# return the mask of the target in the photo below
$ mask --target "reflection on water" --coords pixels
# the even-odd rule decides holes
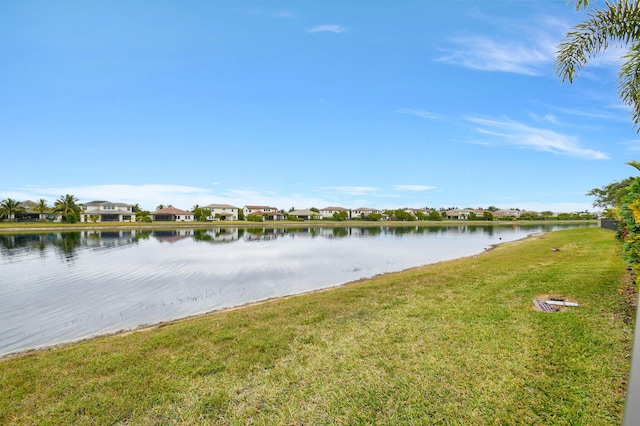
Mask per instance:
[[[0,355],[169,320],[264,299],[324,288],[375,275],[478,253],[494,244],[522,238],[531,233],[545,232],[576,225],[545,225],[525,226],[436,226],[303,228],[233,228],[95,231],[0,235]]]

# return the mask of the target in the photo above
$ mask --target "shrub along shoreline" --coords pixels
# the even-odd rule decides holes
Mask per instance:
[[[635,315],[633,286],[626,278],[626,268],[620,255],[621,245],[612,232],[597,228],[581,228],[548,233],[501,245],[481,255],[385,274],[328,290],[274,300],[161,325],[138,332],[103,337],[0,360],[0,424],[64,423],[87,424],[105,423],[330,424],[458,423],[463,424],[619,424],[623,413]],[[563,296],[580,304],[552,314],[534,310],[532,300],[543,295]]]
[[[453,220],[431,221],[424,220],[408,221],[377,221],[355,220],[336,221],[320,220],[298,221],[275,221],[253,222],[242,220],[244,221],[188,222],[108,222],[86,223],[32,222],[0,222],[0,233],[38,232],[55,231],[106,230],[139,229],[178,229],[187,228],[202,229],[232,227],[245,228],[249,227],[256,228],[286,228],[296,227],[300,228],[313,227],[391,227],[408,226],[415,227],[462,226],[501,226],[526,225],[544,225],[555,224],[560,225],[591,224],[598,223],[598,220],[520,220],[516,221],[494,220],[490,221],[482,220]]]

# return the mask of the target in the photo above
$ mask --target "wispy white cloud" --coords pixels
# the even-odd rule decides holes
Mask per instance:
[[[580,147],[577,138],[572,136],[561,134],[551,130],[531,127],[524,124],[508,120],[500,121],[471,117],[467,120],[480,126],[475,130],[484,135],[492,137],[492,142],[506,144],[516,146],[523,148],[549,152],[557,154],[590,159],[608,159],[609,157],[603,152]]]
[[[271,16],[275,18],[286,19],[293,19],[297,17],[295,13],[287,9],[280,9],[282,10],[278,10],[271,13]]]
[[[326,187],[321,189],[335,191],[343,194],[357,196],[365,195],[369,195],[378,192],[379,188],[363,186],[338,186],[334,187]]]
[[[627,120],[628,118],[618,113],[619,112],[613,113],[606,109],[592,110],[580,109],[576,108],[556,107],[552,107],[557,111],[574,116],[579,117],[591,118],[601,120]],[[608,108],[612,109],[623,110],[627,108],[621,104],[617,106],[611,106]]]
[[[534,113],[530,113],[530,117],[535,120],[538,121],[547,122],[555,124],[559,123],[558,117],[552,114],[546,114],[542,116],[539,115]]]
[[[521,41],[513,40],[503,40],[491,39],[485,36],[472,36],[458,37],[451,40],[452,47],[442,48],[443,54],[435,60],[472,69],[487,71],[496,71],[536,76],[546,72],[553,57],[553,51],[545,44],[532,45],[526,40]]]
[[[424,191],[436,189],[437,188],[433,186],[423,185],[396,185],[393,187],[395,190],[404,191]]]
[[[441,119],[445,117],[440,114],[435,113],[424,110],[411,109],[405,108],[401,108],[394,111],[397,113],[411,115],[427,119]]]
[[[552,16],[544,16],[532,17],[528,25],[516,24],[499,19],[495,20],[488,16],[480,15],[475,18],[483,20],[483,24],[498,30],[497,34],[491,37],[480,34],[463,35],[451,38],[448,45],[441,48],[442,54],[435,60],[442,62],[478,70],[504,72],[535,76],[548,74],[552,68],[552,64],[555,60],[557,51],[567,32],[572,28],[572,24]],[[621,58],[627,51],[626,47],[620,44],[609,46],[607,50],[589,59],[588,68],[618,68],[621,62]],[[585,77],[590,78],[587,70]],[[597,78],[594,74],[591,78]]]
[[[441,47],[442,54],[435,60],[476,70],[504,72],[535,76],[549,74],[559,45],[567,31],[571,28],[571,23],[556,18],[552,16],[531,16],[527,24],[523,25],[517,21],[509,21],[491,16],[479,15],[475,19],[482,20],[483,26],[494,29],[495,35],[489,36],[482,34],[468,34],[452,37],[447,46]],[[599,63],[609,64],[610,56],[608,52]]]
[[[322,25],[318,25],[307,29],[307,32],[312,33],[325,32],[336,33],[341,33],[346,31],[346,28],[340,25],[330,24],[326,24]]]
[[[624,145],[628,148],[628,150],[634,153],[639,152],[640,152],[640,139],[632,139],[634,140],[629,140],[621,143]]]
[[[552,202],[548,203],[524,201],[518,201],[514,207],[520,209],[540,212],[547,211],[558,213],[574,212],[595,211],[591,203],[586,202],[582,203],[576,202]]]

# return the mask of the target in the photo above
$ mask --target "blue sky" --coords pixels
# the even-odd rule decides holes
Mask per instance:
[[[553,73],[554,52],[568,29],[586,16],[567,1],[241,1],[23,1],[0,1],[0,138],[2,161],[0,198],[55,200],[68,192],[83,202],[98,200],[134,203],[152,211],[160,203],[188,210],[195,204],[271,205],[282,209],[339,206],[348,208],[453,207],[496,207],[560,211],[594,211],[588,191],[635,174],[626,162],[638,159],[639,139],[627,110],[616,95],[620,48],[596,57],[573,84],[562,84]],[[604,1],[595,1],[591,7],[604,7]]]

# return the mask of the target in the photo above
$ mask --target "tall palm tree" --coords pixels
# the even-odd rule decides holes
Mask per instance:
[[[44,214],[50,211],[50,209],[45,199],[39,199],[38,203],[36,204],[34,208],[39,214],[39,218],[40,220],[44,219]]]
[[[61,196],[55,203],[54,212],[61,215],[64,221],[68,222],[72,222],[76,221],[79,217],[81,212],[81,208],[77,204],[78,199],[74,196],[70,194],[66,194],[65,196]]]
[[[625,62],[620,67],[618,93],[623,102],[632,108],[631,115],[636,128],[640,132],[640,6],[637,0],[619,0],[615,2],[606,2],[605,8],[588,13],[588,18],[568,32],[558,49],[555,65],[555,72],[563,82],[568,81],[572,83],[578,71],[585,67],[589,60],[612,45],[621,44],[629,48],[623,58]],[[576,0],[576,9],[588,7],[589,0]]]
[[[6,217],[10,220],[14,219],[16,214],[21,214],[25,213],[25,208],[21,204],[21,202],[8,198],[0,202],[0,218]]]

